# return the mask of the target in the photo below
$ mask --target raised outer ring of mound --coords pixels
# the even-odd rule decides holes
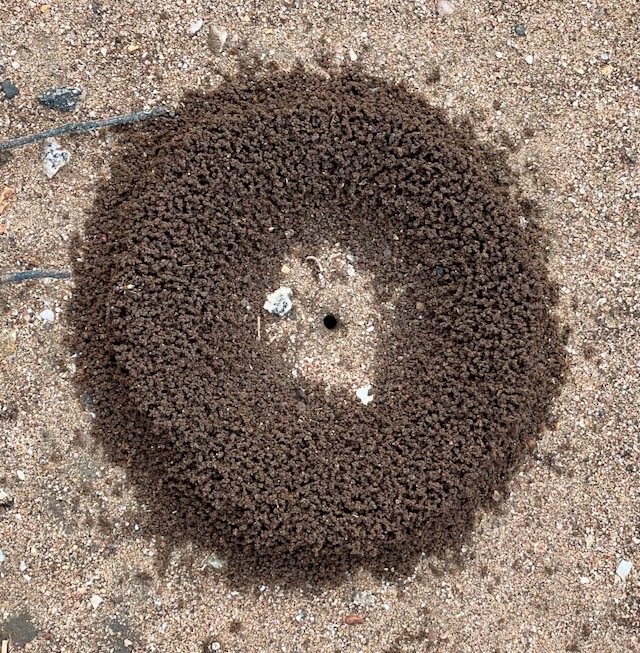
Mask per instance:
[[[140,493],[167,515],[176,512],[186,531],[233,551],[265,556],[282,556],[310,565],[314,558],[365,557],[440,548],[467,528],[475,509],[505,482],[543,426],[562,371],[561,343],[548,309],[554,301],[535,224],[521,228],[515,206],[487,171],[472,136],[448,123],[442,113],[406,91],[360,73],[337,74],[330,81],[298,71],[245,82],[229,82],[209,97],[188,96],[177,118],[130,130],[111,180],[102,185],[86,229],[86,257],[77,267],[76,327],[85,365],[81,381],[96,403],[96,433],[113,459],[126,465]],[[351,248],[375,278],[378,302],[395,302],[395,326],[376,354],[379,367],[374,403],[364,407],[342,393],[326,396],[321,387],[300,385],[256,337],[255,313],[246,313],[244,302],[260,308],[266,294],[278,286],[278,269],[290,246],[285,233],[294,230],[294,243],[309,250],[337,241]],[[426,306],[422,316],[416,315],[416,303]]]

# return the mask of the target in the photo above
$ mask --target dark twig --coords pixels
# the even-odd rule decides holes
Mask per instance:
[[[106,119],[89,121],[77,123],[70,123],[39,133],[10,140],[0,143],[0,152],[23,146],[30,143],[61,135],[76,133],[84,133],[97,130],[97,129],[136,122],[151,118],[170,114],[172,112],[166,107],[159,107],[147,112],[140,112],[112,117]]]
[[[16,272],[0,273],[0,283],[18,283],[26,280],[51,278],[56,279],[67,279],[71,277],[71,272],[67,271],[47,270],[40,270],[34,269],[32,270],[20,271]]]

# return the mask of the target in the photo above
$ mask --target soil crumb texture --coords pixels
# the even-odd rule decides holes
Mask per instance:
[[[327,576],[359,564],[372,569],[413,565],[422,552],[436,553],[459,544],[473,523],[475,512],[503,488],[544,429],[564,372],[564,342],[553,313],[557,293],[546,272],[544,240],[530,205],[517,196],[502,163],[479,145],[468,126],[455,125],[414,93],[357,70],[313,73],[296,66],[291,72],[242,73],[209,94],[187,94],[176,116],[123,130],[109,176],[100,185],[74,265],[76,292],[69,314],[82,394],[90,397],[94,434],[112,460],[125,468],[157,534],[215,549],[228,568]],[[266,299],[280,288],[286,295],[276,312],[265,310]]]

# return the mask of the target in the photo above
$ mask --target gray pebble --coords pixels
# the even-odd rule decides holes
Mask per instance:
[[[522,24],[518,25],[514,28],[514,33],[518,36],[522,37],[526,36],[527,32],[526,26]]]
[[[57,88],[49,89],[43,93],[38,98],[39,102],[45,107],[67,112],[73,111],[82,93],[82,89],[70,87]]]
[[[363,591],[357,591],[353,593],[352,602],[353,604],[359,607],[372,607],[376,604],[376,599],[374,595],[369,592]]]
[[[19,92],[18,88],[13,83],[10,79],[6,79],[0,83],[0,87],[6,99],[10,100],[17,96]]]

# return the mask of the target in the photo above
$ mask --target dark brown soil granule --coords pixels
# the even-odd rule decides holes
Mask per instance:
[[[158,532],[214,549],[234,568],[331,574],[354,565],[400,564],[459,543],[478,508],[503,486],[542,431],[563,373],[563,342],[551,313],[556,293],[547,277],[543,242],[530,206],[520,203],[504,181],[504,167],[482,149],[467,127],[453,126],[444,114],[407,90],[355,70],[318,75],[297,68],[292,72],[244,73],[209,95],[188,95],[176,117],[125,130],[112,166],[112,177],[100,184],[74,272],[77,288],[71,313],[81,392],[92,397],[95,436],[112,460],[125,467]],[[281,285],[280,266],[293,246],[312,252],[336,241],[357,254],[360,267],[374,278],[376,302],[389,302],[396,288],[394,319],[376,354],[375,400],[365,407],[349,392],[332,391],[293,376],[278,352],[256,336],[256,318],[279,320],[261,309],[267,294]]]

